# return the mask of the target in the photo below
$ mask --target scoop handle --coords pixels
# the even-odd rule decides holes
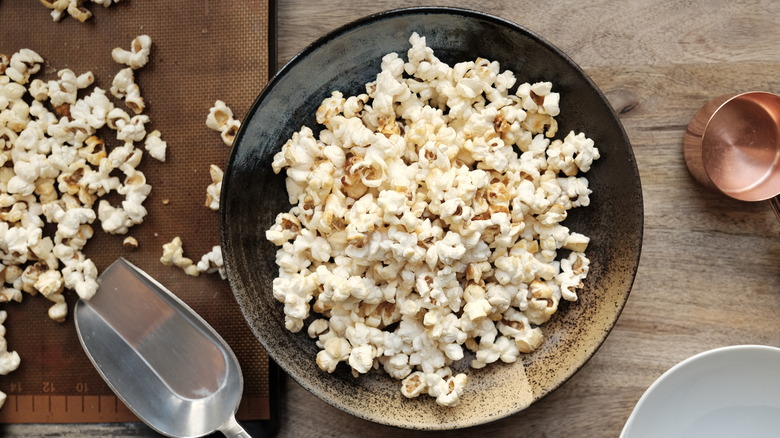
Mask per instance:
[[[780,220],[780,195],[778,195],[768,200],[772,210],[776,217],[779,222]]]
[[[218,429],[228,438],[252,438],[250,434],[246,432],[243,428],[237,421],[234,416],[230,416],[232,417],[222,426]]]

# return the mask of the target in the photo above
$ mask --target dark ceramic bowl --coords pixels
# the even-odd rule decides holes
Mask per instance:
[[[247,115],[236,140],[224,178],[221,201],[222,243],[230,285],[250,327],[274,360],[300,384],[325,401],[356,416],[384,424],[417,429],[450,429],[485,423],[520,411],[566,382],[596,352],[615,323],[629,295],[636,272],[642,243],[643,209],[639,175],[629,141],[612,108],[593,82],[562,52],[538,36],[507,20],[471,11],[443,8],[415,8],[382,13],[353,22],[318,40],[295,57],[270,81]],[[583,131],[596,142],[602,156],[587,175],[593,192],[590,207],[571,210],[565,225],[592,238],[587,252],[592,264],[578,302],[564,304],[542,329],[546,340],[540,349],[511,364],[498,362],[480,370],[468,370],[469,382],[459,407],[443,408],[426,396],[408,400],[399,392],[400,382],[376,370],[355,380],[343,364],[332,375],[320,370],[315,362],[317,347],[304,331],[294,335],[284,328],[283,306],[272,298],[271,284],[278,271],[275,262],[276,247],[264,239],[278,212],[289,210],[283,175],[275,175],[271,169],[272,158],[286,140],[303,125],[315,127],[315,110],[334,89],[350,96],[361,92],[380,70],[380,58],[391,51],[406,56],[409,35],[415,31],[426,37],[436,56],[451,64],[480,57],[499,61],[502,69],[514,70],[519,83],[550,80],[561,96],[561,114],[557,118],[563,138],[570,130]]]

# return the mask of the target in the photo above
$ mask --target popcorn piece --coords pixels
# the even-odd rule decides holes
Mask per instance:
[[[0,290],[0,303],[3,303],[12,301],[21,302],[22,300],[22,293],[19,289],[5,287]]]
[[[70,0],[67,10],[68,14],[72,17],[83,23],[92,16],[92,13],[82,5],[82,0]]]
[[[590,190],[583,176],[600,156],[591,139],[571,131],[563,140],[555,138],[561,97],[550,82],[520,83],[514,96],[508,93],[517,83],[513,72],[501,72],[499,64],[482,58],[449,66],[438,59],[418,34],[412,34],[406,62],[395,52],[384,56],[376,80],[366,84],[366,93],[347,97],[335,90],[316,110],[319,134],[305,125],[286,142],[272,160],[273,172],[285,171],[290,210],[278,214],[274,223],[266,232],[266,239],[278,246],[276,260],[280,275],[273,281],[272,295],[283,304],[287,330],[301,331],[313,310],[317,314],[306,330],[321,349],[316,360],[322,370],[333,373],[339,362],[347,362],[355,377],[379,366],[401,382],[401,393],[409,398],[427,394],[445,407],[459,404],[467,382],[466,374],[453,375],[451,364],[465,359],[464,347],[474,353],[470,366],[477,369],[498,361],[509,363],[539,348],[545,339],[540,328],[558,309],[561,299],[575,301],[589,269],[585,253],[590,239],[561,225],[571,208],[590,205]],[[222,101],[215,102],[206,125],[223,133],[233,117]],[[565,258],[558,257],[561,247],[572,252]],[[208,205],[219,197],[209,192]]]
[[[161,135],[159,130],[155,130],[147,134],[144,146],[151,156],[161,162],[165,162],[166,154],[167,143],[161,139]]]
[[[350,356],[351,352],[351,347],[349,343],[346,339],[335,337],[325,340],[324,349],[317,353],[316,361],[318,366],[324,371],[332,373],[339,362],[347,360]]]
[[[140,93],[140,88],[135,82],[134,74],[132,68],[126,68],[119,71],[114,78],[110,90],[112,94],[119,99],[123,99],[126,105],[136,114],[141,114],[145,108],[144,100]]]
[[[0,74],[4,74],[10,62],[10,58],[7,55],[0,53]]]
[[[349,356],[348,361],[353,370],[361,374],[367,373],[372,367],[374,358],[376,355],[376,349],[373,345],[364,344],[352,349]]]
[[[52,10],[51,15],[54,21],[59,21],[67,10],[71,0],[39,0],[43,5]]]
[[[428,392],[432,397],[436,397],[436,402],[443,406],[453,407],[459,405],[460,397],[468,380],[466,374],[460,374],[445,379],[436,374],[428,374],[426,377]]]
[[[0,85],[0,110],[8,108],[11,103],[21,100],[26,91],[23,85],[13,82],[9,82],[3,85]],[[37,82],[43,83],[39,80],[33,80],[33,84]],[[29,92],[33,95],[32,91]],[[32,89],[32,82],[31,87]]]
[[[211,129],[220,132],[224,129],[233,118],[233,112],[223,101],[217,100],[212,108],[210,108],[206,121],[206,125]]]
[[[221,188],[223,176],[223,171],[216,165],[212,164],[209,169],[210,176],[212,180],[212,184],[207,187],[206,194],[206,199],[205,206],[213,210],[219,210],[219,205],[221,192]]]
[[[120,166],[126,176],[123,185],[117,189],[118,194],[126,196],[122,203],[122,207],[127,213],[129,219],[135,224],[141,223],[147,214],[147,210],[143,207],[143,203],[151,192],[151,186],[146,183],[146,177],[142,172],[135,169],[136,163],[133,162],[135,156],[140,157],[140,153],[130,157],[127,162]]]
[[[105,125],[109,111],[113,108],[113,105],[106,96],[103,89],[96,87],[91,94],[75,102],[70,108],[71,117],[75,120],[79,120],[85,122],[91,128],[95,130],[99,129]]]
[[[18,52],[13,54],[8,63],[8,67],[5,69],[4,74],[13,81],[22,85],[26,84],[29,80],[30,76],[40,71],[41,65],[44,61],[42,57],[34,51],[29,49],[22,49]]]
[[[137,239],[132,236],[127,236],[123,241],[123,246],[128,249],[133,250],[137,249],[139,245]]]
[[[317,319],[310,324],[307,331],[308,335],[312,338],[316,338],[320,336],[329,330],[329,324],[327,320],[323,319]]]
[[[196,265],[198,270],[203,273],[211,273],[218,272],[220,276],[224,281],[227,277],[224,265],[221,248],[220,246],[214,246],[210,252],[203,255],[201,259]]]
[[[20,363],[20,356],[14,351],[8,351],[5,339],[5,328],[3,325],[7,317],[7,312],[3,309],[0,313],[0,375],[5,375],[17,369]]]
[[[92,261],[84,256],[80,251],[76,251],[70,259],[61,260],[65,266],[62,270],[62,275],[65,287],[71,289],[75,290],[81,299],[88,300],[96,293],[98,288],[97,277],[97,269]]]
[[[404,396],[408,398],[414,398],[425,392],[427,388],[427,382],[426,384],[425,374],[419,371],[417,371],[412,373],[402,381],[401,391]]]
[[[118,129],[117,135],[117,139],[123,141],[138,142],[144,139],[146,135],[145,124],[149,122],[149,117],[145,115],[135,115],[127,121],[120,119],[116,120],[116,125]]]
[[[567,258],[560,261],[561,272],[555,278],[555,282],[559,287],[563,298],[569,301],[573,301],[577,300],[576,289],[583,287],[582,280],[586,277],[589,270],[589,260],[585,257],[583,253],[573,252]]]
[[[125,50],[121,48],[114,48],[111,53],[113,60],[118,63],[127,65],[134,70],[143,67],[148,62],[152,41],[148,35],[140,35],[132,40],[130,51]]]
[[[526,353],[532,352],[539,348],[543,341],[543,336],[541,330],[537,327],[532,327],[530,322],[524,314],[516,309],[509,309],[504,315],[502,320],[496,324],[498,330],[507,337],[515,340],[515,346],[519,352]]]
[[[85,140],[85,147],[78,149],[78,155],[88,163],[94,166],[99,166],[101,161],[107,157],[105,145],[105,141],[95,136],[91,136]]]
[[[121,126],[123,126],[130,122],[130,118],[129,114],[120,108],[112,108],[108,113],[106,117],[106,123],[109,128],[113,130],[119,130]]]
[[[279,246],[283,245],[284,243],[293,239],[299,235],[302,229],[301,223],[297,217],[289,213],[280,213],[276,218],[275,225],[266,231],[266,239]]]
[[[126,211],[121,208],[114,207],[106,200],[101,200],[98,206],[98,218],[104,231],[111,234],[124,234],[128,232],[129,227],[133,225]]]
[[[222,101],[218,99],[210,110],[206,120],[206,125],[213,130],[220,132],[221,137],[224,143],[228,146],[232,146],[232,145],[241,123],[233,117],[233,111]]]
[[[220,135],[224,143],[228,146],[232,146],[239,129],[241,125],[240,121],[235,119],[231,119],[228,123],[225,128],[220,131]]]
[[[182,241],[177,235],[170,243],[163,245],[163,254],[160,260],[163,265],[170,266],[176,266],[182,269],[187,275],[194,276],[198,276],[201,272],[191,259],[184,257],[183,254]]]
[[[87,87],[93,83],[94,77],[90,71],[78,76],[71,69],[63,69],[57,72],[58,79],[49,81],[47,85],[48,94],[50,103],[57,109],[65,112],[59,115],[69,116],[69,107],[77,102],[77,91]]]
[[[56,294],[49,297],[50,300],[54,301],[54,303],[49,309],[47,313],[49,318],[57,322],[62,322],[66,319],[68,311],[67,304],[63,295],[61,294]]]
[[[584,253],[589,243],[590,239],[586,236],[575,232],[571,232],[566,238],[562,247],[576,252]]]

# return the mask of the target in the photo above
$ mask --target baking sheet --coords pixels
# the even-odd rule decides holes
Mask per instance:
[[[123,67],[111,59],[112,47],[129,48],[132,38],[147,33],[153,42],[149,64],[134,73],[151,120],[146,132],[159,129],[168,145],[166,162],[160,163],[146,154],[139,168],[153,188],[144,205],[149,213],[145,221],[129,230],[141,245],[132,252],[121,245],[125,236],[105,234],[95,220],[95,236],[83,250],[101,270],[121,255],[146,271],[201,314],[230,344],[240,361],[246,383],[239,420],[270,418],[269,358],[246,326],[226,281],[214,274],[191,278],[178,268],[161,265],[162,245],[180,235],[186,256],[196,261],[219,242],[219,214],[205,207],[205,189],[210,183],[209,164],[224,168],[230,148],[204,123],[210,108],[217,99],[223,100],[240,120],[270,76],[273,25],[272,0],[246,2],[169,0],[162,2],[126,0],[107,8],[85,1],[94,16],[82,24],[68,15],[59,22],[52,21],[48,10],[37,1],[20,1],[0,1],[0,52],[9,55],[24,47],[36,50],[47,62],[37,77],[54,78],[59,69],[70,68],[77,74],[92,70],[96,78],[94,86],[109,90],[114,75]],[[24,302],[0,304],[8,313],[6,337],[9,349],[18,352],[23,360],[18,370],[0,378],[0,390],[9,394],[4,408],[0,410],[0,423],[95,422],[131,421],[136,419],[113,395],[91,365],[78,342],[71,314],[63,324],[47,319],[48,300],[24,294]],[[104,128],[98,132],[110,148],[119,144],[114,132]],[[70,313],[77,296],[69,291]]]

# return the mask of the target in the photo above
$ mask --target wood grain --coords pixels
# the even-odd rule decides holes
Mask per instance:
[[[631,296],[615,328],[593,359],[561,388],[523,412],[478,428],[444,433],[426,433],[389,428],[357,419],[324,403],[288,379],[281,411],[280,437],[402,437],[431,436],[470,437],[476,434],[498,437],[617,437],[641,393],[663,372],[681,360],[705,350],[728,345],[753,343],[780,346],[780,227],[767,204],[735,201],[700,187],[688,173],[682,155],[682,140],[685,127],[696,110],[713,96],[749,90],[780,91],[780,3],[773,0],[747,1],[626,1],[590,0],[516,1],[512,2],[449,0],[438,4],[476,9],[509,19],[538,33],[568,53],[593,78],[619,113],[634,148],[641,176],[645,206],[645,229],[642,258]],[[383,10],[424,4],[408,0],[364,2],[357,0],[322,2],[287,0],[278,3],[278,58],[281,65],[320,36],[356,18]],[[5,435],[32,436],[48,433],[64,436],[114,435],[119,436],[145,436],[145,430],[132,426],[11,427]]]

